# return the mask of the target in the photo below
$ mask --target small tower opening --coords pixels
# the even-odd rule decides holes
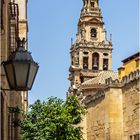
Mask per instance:
[[[92,69],[95,70],[99,70],[99,54],[97,53],[93,53],[92,56]]]
[[[97,36],[97,30],[94,28],[92,28],[90,34],[91,32],[91,37],[92,37],[96,38]]]
[[[95,6],[95,2],[91,1],[91,8],[94,8]]]
[[[108,70],[108,59],[103,59],[103,70]]]
[[[84,79],[81,75],[80,80],[82,84],[84,81]]]
[[[86,70],[88,69],[88,57],[83,57],[83,69]]]

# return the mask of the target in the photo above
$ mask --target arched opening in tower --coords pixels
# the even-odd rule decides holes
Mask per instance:
[[[83,57],[83,69],[86,70],[88,69],[88,57]]]
[[[99,70],[99,54],[97,53],[93,53],[92,56],[92,69],[95,70]]]
[[[92,28],[90,34],[91,32],[91,37],[96,38],[97,36],[97,30],[94,28]]]

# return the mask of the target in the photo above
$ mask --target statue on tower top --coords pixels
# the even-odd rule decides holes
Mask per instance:
[[[84,6],[84,7],[89,6],[98,6],[98,1],[100,0],[83,0]]]
[[[100,10],[99,5],[98,1],[100,0],[83,0],[83,10],[82,11],[87,13],[92,12],[98,11],[99,12],[100,11],[99,8]]]

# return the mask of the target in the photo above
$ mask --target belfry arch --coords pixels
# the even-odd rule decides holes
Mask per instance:
[[[94,52],[92,55],[92,70],[99,70],[99,56],[100,58],[99,53],[95,52]]]

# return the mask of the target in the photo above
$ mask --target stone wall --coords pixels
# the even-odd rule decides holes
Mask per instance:
[[[0,35],[1,33],[0,38],[0,62],[5,61],[7,58],[8,54],[7,50],[8,51],[9,42],[8,38],[9,32],[9,20],[8,11],[9,13],[8,6],[9,0],[5,0],[0,2],[0,6],[2,9],[1,18],[2,16],[2,21],[3,25],[1,26],[2,28],[0,30]],[[9,98],[9,91],[8,93],[4,91],[1,90],[0,93],[0,139],[3,140],[8,140],[8,117],[7,113],[8,115]],[[2,65],[0,67],[0,78],[1,88],[7,88],[7,84],[5,75]]]
[[[128,139],[132,140],[130,139],[139,140],[134,138],[134,136],[135,138],[137,134],[140,134],[140,118],[139,120],[140,114],[140,101],[139,84],[139,80],[134,80],[136,81],[129,82],[128,84],[124,85],[123,89],[122,87],[123,97],[123,120],[124,136],[124,140],[128,140]]]
[[[114,87],[106,89],[104,96],[103,95],[102,93],[101,97],[98,92],[98,96],[94,97],[96,95],[93,95],[89,98],[95,99],[91,101],[86,105],[87,107],[87,114],[86,118],[87,128],[87,140],[122,140],[122,133],[123,129],[122,124],[123,120],[122,105],[122,93],[120,88],[114,88]],[[93,92],[92,90],[91,92]]]

